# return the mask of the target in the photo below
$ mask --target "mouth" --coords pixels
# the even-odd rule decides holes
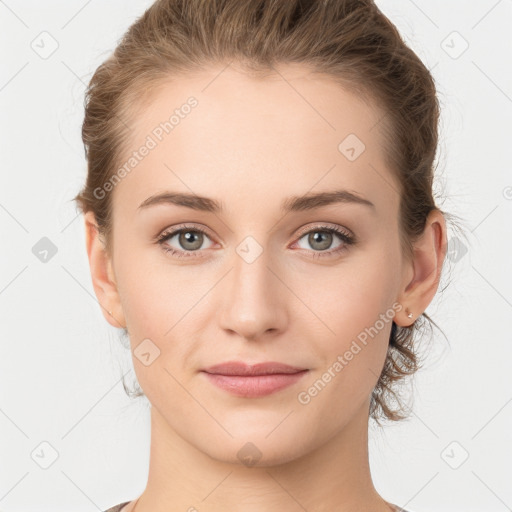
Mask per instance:
[[[229,393],[240,397],[251,398],[260,397],[272,394],[290,386],[294,384],[304,377],[309,371],[309,369],[297,367],[275,362],[267,362],[250,365],[242,362],[232,361],[210,367],[201,371],[211,383]]]

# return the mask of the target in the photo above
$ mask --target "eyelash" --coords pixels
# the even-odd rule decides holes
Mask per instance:
[[[333,257],[349,248],[347,247],[356,243],[356,238],[340,228],[331,226],[317,226],[311,229],[301,232],[297,239],[297,241],[306,235],[313,232],[327,232],[335,234],[339,236],[343,243],[341,247],[334,250],[326,251],[313,251],[312,259],[317,259],[323,257]],[[178,234],[191,231],[201,233],[208,236],[208,233],[204,230],[195,226],[184,225],[174,230],[164,232],[156,238],[156,242],[161,245],[162,249],[167,253],[174,257],[180,258],[187,257],[194,257],[198,258],[203,257],[200,251],[183,251],[174,249],[166,246],[164,242]]]

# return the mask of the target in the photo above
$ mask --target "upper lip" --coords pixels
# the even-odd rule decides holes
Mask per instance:
[[[249,364],[237,361],[228,361],[207,368],[203,370],[208,373],[224,375],[243,376],[250,376],[276,374],[291,374],[300,372],[306,370],[306,368],[300,368],[277,362],[265,362],[254,364]]]

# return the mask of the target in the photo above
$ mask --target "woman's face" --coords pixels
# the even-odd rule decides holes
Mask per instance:
[[[302,67],[280,67],[282,74],[257,80],[229,68],[211,70],[172,82],[159,90],[131,126],[131,147],[121,165],[128,164],[113,190],[113,243],[112,266],[120,302],[113,315],[125,324],[129,333],[137,379],[161,421],[191,444],[217,460],[241,463],[240,449],[253,450],[261,464],[294,459],[318,447],[355,420],[367,419],[369,399],[385,361],[393,314],[402,307],[396,301],[412,273],[400,250],[398,185],[384,162],[384,141],[377,121],[384,115],[325,77],[315,77]],[[279,362],[306,370],[285,388],[258,396],[243,396],[217,386],[203,370],[229,360],[248,363]],[[169,200],[147,201],[162,194],[188,196],[176,202]],[[324,199],[306,199],[319,194],[327,194]]]

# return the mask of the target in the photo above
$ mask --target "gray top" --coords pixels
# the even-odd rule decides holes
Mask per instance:
[[[108,509],[108,510],[104,512],[120,512],[123,507],[127,505],[127,504],[131,502],[129,501],[120,504]],[[408,511],[398,506],[393,504],[396,508],[396,512],[408,512]]]
[[[120,504],[108,509],[108,510],[104,512],[120,512],[123,507],[127,505],[127,504],[131,502],[129,501]]]

